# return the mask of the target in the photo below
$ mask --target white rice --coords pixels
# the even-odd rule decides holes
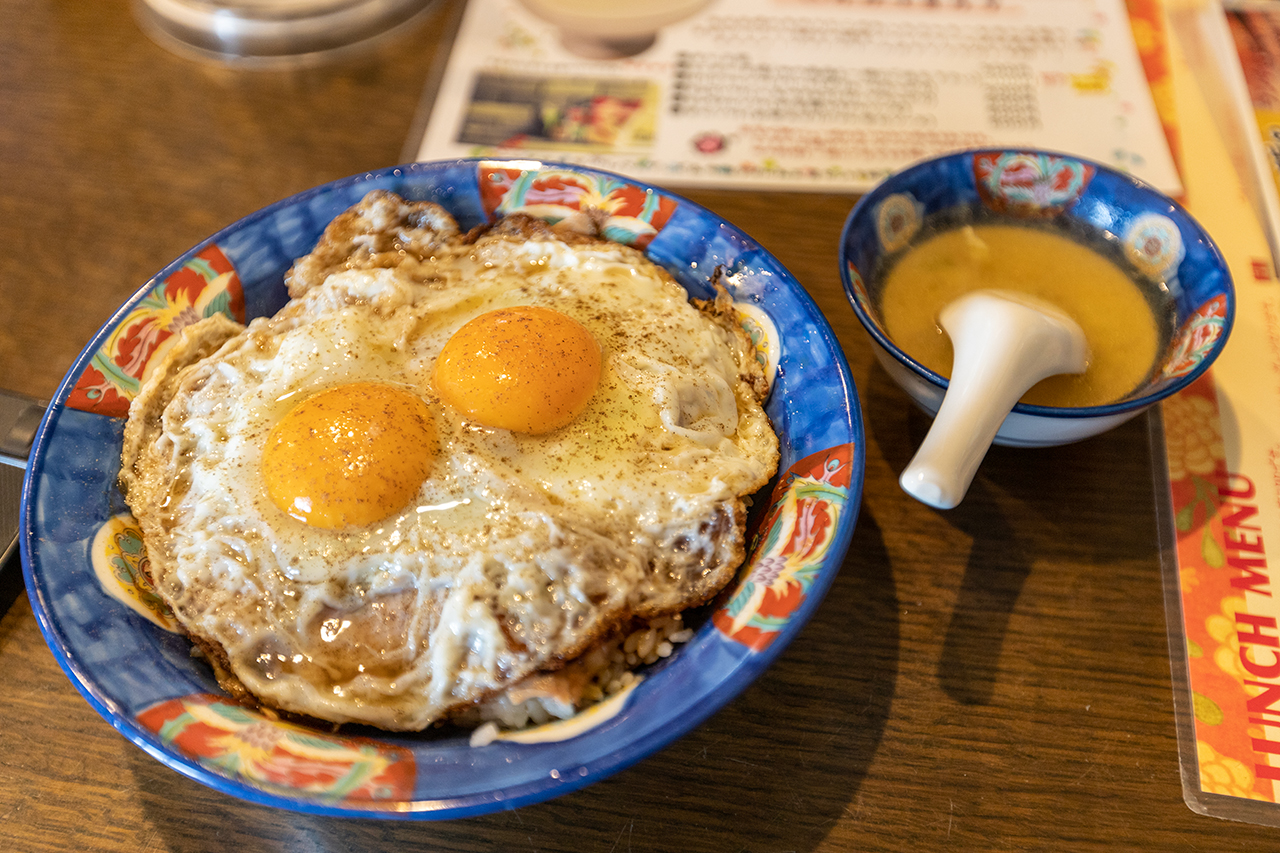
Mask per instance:
[[[512,730],[572,717],[578,712],[623,690],[637,680],[636,670],[670,656],[677,645],[691,640],[695,632],[684,625],[681,614],[651,620],[594,648],[574,665],[586,666],[589,678],[578,701],[570,703],[550,696],[537,696],[514,704],[506,694],[496,697],[455,718],[457,724],[475,726],[470,741],[472,746],[482,746],[493,742],[503,730]]]

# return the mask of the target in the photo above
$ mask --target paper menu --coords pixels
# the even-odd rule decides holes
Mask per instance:
[[[1122,168],[1175,195],[1182,190],[1135,49],[1123,0],[904,0],[889,4],[870,0],[716,0],[659,32],[651,47],[628,57],[591,59],[565,45],[562,32],[515,0],[469,0],[417,154],[418,159],[494,156],[561,160],[611,170],[664,185],[862,192],[909,162],[961,147],[1030,146],[1061,150]]]

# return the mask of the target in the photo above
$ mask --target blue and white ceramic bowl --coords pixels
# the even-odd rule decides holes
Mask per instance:
[[[930,415],[936,414],[948,386],[947,380],[903,352],[886,333],[879,316],[879,288],[885,271],[923,229],[939,218],[954,226],[979,219],[985,222],[1036,221],[1075,235],[1091,234],[1113,244],[1133,273],[1166,285],[1174,298],[1176,315],[1167,348],[1145,384],[1119,402],[1102,406],[1067,408],[1017,404],[997,432],[995,444],[1018,446],[1049,446],[1080,440],[1114,427],[1189,384],[1207,368],[1224,347],[1235,316],[1234,291],[1228,267],[1209,235],[1176,202],[1132,177],[1094,162],[1053,152],[1019,149],[962,151],[918,163],[886,179],[858,202],[845,223],[840,246],[840,265],[846,293],[885,370]]]
[[[277,203],[228,227],[169,265],[121,308],[82,353],[52,402],[36,440],[23,493],[21,546],[28,594],[54,656],[90,704],[127,738],[170,768],[219,790],[258,803],[323,814],[423,819],[470,815],[542,800],[598,780],[653,752],[699,724],[754,680],[804,626],[840,568],[854,528],[863,477],[863,430],[856,393],[842,350],[816,306],[781,264],[738,229],[684,198],[615,175],[556,164],[468,160],[407,165],[336,181]],[[282,276],[295,258],[309,251],[329,221],[375,187],[442,204],[467,228],[518,209],[555,221],[591,208],[608,212],[607,234],[642,249],[697,296],[709,297],[708,276],[722,265],[742,317],[776,377],[766,408],[781,438],[781,474],[755,504],[748,561],[722,598],[697,613],[695,638],[646,672],[633,689],[566,722],[518,732],[473,748],[466,732],[444,729],[413,736],[364,729],[336,734],[277,721],[239,706],[219,689],[208,667],[196,661],[147,581],[145,548],[116,486],[124,417],[147,363],[183,325],[218,311],[240,320],[275,312],[286,300]]]

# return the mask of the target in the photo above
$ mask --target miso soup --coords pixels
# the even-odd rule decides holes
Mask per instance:
[[[1068,407],[1103,405],[1120,400],[1148,380],[1163,346],[1172,303],[1164,287],[1152,284],[1144,288],[1119,265],[1088,246],[1062,234],[1029,226],[977,223],[937,233],[908,248],[887,273],[881,292],[880,312],[886,332],[907,354],[937,373],[949,377],[953,356],[950,338],[940,326],[939,314],[946,305],[974,289],[998,289],[1024,292],[1054,304],[1080,325],[1090,345],[1090,359],[1085,373],[1050,376],[1028,390],[1021,402],[1038,405]]]

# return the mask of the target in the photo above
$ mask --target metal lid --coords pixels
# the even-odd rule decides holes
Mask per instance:
[[[435,0],[226,0],[134,0],[134,12],[141,26],[157,43],[179,54],[241,65],[280,65],[319,60],[407,25]]]

